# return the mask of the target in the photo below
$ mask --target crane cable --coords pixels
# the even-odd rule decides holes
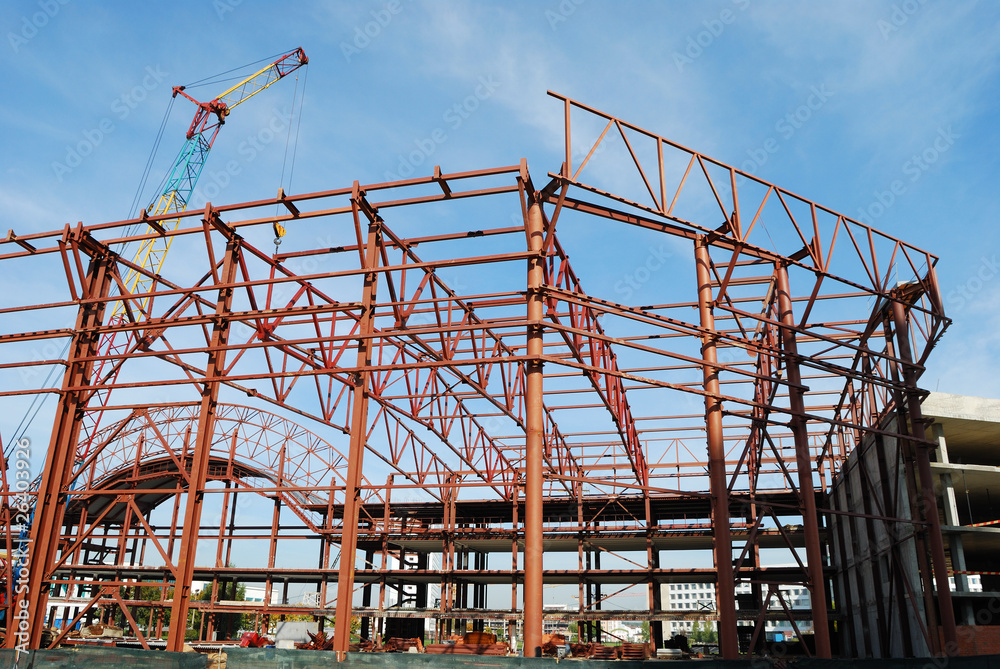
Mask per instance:
[[[32,401],[17,427],[13,431],[14,437],[8,441],[8,448],[4,449],[4,457],[9,457],[12,452],[13,447],[24,435],[51,393],[44,393],[33,397]],[[59,370],[60,366],[55,364],[51,366],[48,376],[42,384],[42,388],[48,388],[53,379],[53,375]],[[61,359],[66,353],[72,340],[72,338],[66,342],[62,352],[58,355]],[[52,388],[58,387],[53,384]]]
[[[286,165],[288,160],[288,150],[290,141],[292,145],[292,157],[289,172],[288,190],[291,191],[300,128],[303,111],[306,88],[308,77],[308,68],[305,68],[305,73],[303,77],[302,94],[298,98],[298,116],[295,122],[294,142],[292,139],[292,130],[290,126],[286,139],[286,143],[284,151],[281,176],[278,185],[283,188]],[[274,225],[275,237],[274,242],[276,255],[285,229],[276,221]],[[292,115],[295,115],[296,99],[298,87],[298,75],[297,75],[292,97]],[[281,205],[276,203],[275,218],[279,215]]]
[[[278,52],[278,53],[244,65],[219,73],[207,77],[184,86],[185,89],[199,87],[237,79],[240,77],[234,77],[227,79],[216,80],[215,77],[221,77],[228,74],[242,70],[266,61],[273,61],[280,56],[284,55],[287,52]]]
[[[308,68],[307,66],[303,79],[303,91],[299,99],[299,115],[296,123],[295,140],[293,144],[292,160],[290,168],[289,179],[289,191],[291,191],[292,181],[294,173],[294,169],[297,152],[297,147],[299,136],[299,131],[303,114],[304,102],[308,77]]]
[[[128,213],[128,218],[131,219],[136,216],[139,204],[142,200],[142,194],[145,189],[159,147],[176,97],[171,96],[160,125],[137,188]],[[130,236],[134,230],[134,225],[126,229],[126,236]],[[121,249],[124,250],[124,242]]]

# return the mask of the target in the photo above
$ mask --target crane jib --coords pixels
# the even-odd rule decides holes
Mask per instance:
[[[150,317],[150,296],[156,276],[161,270],[173,238],[165,232],[177,230],[180,218],[169,218],[169,214],[179,214],[186,209],[212,147],[226,116],[237,106],[308,63],[308,58],[300,47],[284,54],[260,70],[252,74],[208,102],[200,102],[185,92],[183,87],[175,87],[172,93],[189,99],[198,107],[182,148],[170,170],[162,191],[142,214],[142,219],[153,218],[153,224],[147,226],[147,234],[153,235],[141,242],[124,280],[125,292],[112,308],[110,323],[141,322]],[[100,345],[101,363],[94,366],[91,382],[99,386],[112,386],[121,367],[120,362],[108,365],[108,357],[123,359],[130,351],[152,343],[137,335],[134,340],[121,341],[116,329],[104,336]],[[94,393],[85,412],[80,442],[78,446],[78,463],[87,457],[108,401],[109,390],[101,390]]]

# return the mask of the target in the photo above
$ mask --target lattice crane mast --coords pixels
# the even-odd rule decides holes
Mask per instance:
[[[200,102],[187,93],[184,86],[173,87],[173,96],[181,95],[199,107],[186,134],[186,141],[170,171],[164,187],[154,203],[144,211],[142,218],[184,212],[210,151],[226,118],[237,106],[308,63],[308,59],[301,47],[285,54],[208,102]],[[117,325],[129,322],[137,323],[149,318],[149,302],[154,280],[150,275],[159,274],[174,237],[163,235],[166,230],[175,231],[181,222],[179,218],[147,226],[147,233],[155,235],[142,241],[132,263],[146,271],[129,268],[123,283],[131,296],[116,302],[108,325]],[[101,338],[99,362],[95,366],[92,381],[94,385],[112,385],[117,377],[130,342],[115,329]],[[86,458],[95,436],[110,393],[110,389],[98,389],[87,404],[93,410],[86,411],[78,453],[78,458]]]

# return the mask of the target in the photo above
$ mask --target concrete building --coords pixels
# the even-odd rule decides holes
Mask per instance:
[[[935,486],[944,520],[942,529],[950,552],[952,588],[958,625],[998,625],[1000,618],[989,606],[1000,596],[1000,440],[1000,400],[938,393],[931,393],[922,405],[925,417],[933,419],[931,426],[938,448],[932,470],[937,479]]]
[[[892,436],[875,435],[857,447],[844,463],[830,492],[832,508],[855,513],[831,515],[828,539],[832,553],[835,599],[839,600],[845,633],[841,640],[848,655],[894,657],[930,655],[933,640],[923,621],[932,588],[928,583],[927,549],[921,527],[911,522],[891,523],[884,518],[921,518],[932,503],[940,519],[959,646],[957,652],[968,655],[1000,652],[1000,563],[1000,499],[993,499],[1000,494],[1000,400],[932,393],[920,404],[929,439],[936,443],[930,458],[934,502],[924,501],[919,491],[919,480],[909,462],[911,450]]]
[[[665,623],[665,633],[668,638],[678,634],[690,636],[696,622],[704,629],[706,625],[714,629],[716,618],[716,595],[714,583],[671,583],[663,587],[664,609],[686,614],[683,619],[672,620]],[[782,585],[779,589],[787,606],[794,610],[808,611],[811,605],[808,591],[804,586]],[[765,621],[764,629],[768,634],[781,633],[787,638],[795,635],[791,622],[780,615]],[[749,583],[741,583],[736,590],[737,596],[752,594]],[[782,605],[773,597],[768,606],[770,612],[782,612]],[[797,622],[800,631],[804,633],[811,631],[811,624],[807,621]]]

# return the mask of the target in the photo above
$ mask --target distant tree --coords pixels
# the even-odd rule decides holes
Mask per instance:
[[[578,641],[579,634],[578,633],[578,623],[575,621],[571,621],[568,626],[568,632],[571,637],[567,640],[573,642]]]
[[[161,600],[162,588],[155,586],[140,586],[134,588],[123,586],[118,591],[123,600],[144,601],[156,602]],[[139,626],[147,632],[151,631],[146,629],[149,625],[151,607],[145,606],[130,607],[130,611]],[[163,626],[168,628],[170,619],[170,608],[168,604],[162,607],[156,607],[160,614],[153,614],[153,629],[155,629],[159,616],[163,616]],[[170,601],[173,596],[173,588],[168,588],[163,598]]]
[[[702,627],[701,621],[696,621],[692,622],[692,627],[689,636],[690,640],[695,643],[704,643],[704,633]]]
[[[643,621],[641,627],[641,637],[644,642],[649,642],[651,637],[650,634],[650,625],[649,621]]]
[[[239,631],[252,624],[253,617],[240,613],[216,613],[215,618],[215,628],[218,639],[230,639]],[[223,582],[218,585],[217,600],[245,601],[246,587],[243,583]],[[191,629],[197,634],[202,628],[202,611],[195,609],[191,617],[192,622]],[[199,601],[211,601],[212,584],[206,584],[193,598]]]

